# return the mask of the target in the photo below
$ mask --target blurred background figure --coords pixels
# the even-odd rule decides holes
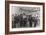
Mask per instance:
[[[12,28],[14,28],[14,14],[12,14]]]

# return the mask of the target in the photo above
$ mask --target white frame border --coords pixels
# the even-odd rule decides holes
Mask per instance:
[[[42,30],[43,28],[43,22],[42,24],[43,18],[43,14],[42,16],[43,12],[43,8],[42,5],[28,5],[16,4],[9,4],[9,30],[10,32],[17,31],[22,31],[33,30]],[[40,7],[40,15],[41,13],[40,17],[41,15],[40,20],[40,27],[34,28],[14,28],[12,29],[11,19],[12,21],[11,17],[12,13],[11,12],[11,7],[13,6],[22,6],[27,7],[25,6],[30,7]]]

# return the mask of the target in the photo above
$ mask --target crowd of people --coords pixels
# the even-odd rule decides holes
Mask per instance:
[[[33,27],[32,26],[36,27],[38,20],[34,17],[31,16],[33,15],[26,15],[24,12],[23,14],[17,15],[17,13],[14,17],[14,20],[12,21],[13,25],[13,29],[15,27],[16,29],[16,24],[19,24],[19,27],[27,27],[27,24],[29,24],[29,27]]]

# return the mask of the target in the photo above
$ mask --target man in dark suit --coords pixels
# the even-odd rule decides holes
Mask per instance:
[[[23,15],[21,13],[19,17],[20,27],[23,27]]]
[[[34,22],[34,27],[36,27],[37,23],[37,21],[39,20],[35,19],[34,20],[35,24]]]
[[[33,23],[31,23],[35,25],[33,26],[36,27],[37,21],[38,20],[34,17],[31,18]]]
[[[30,27],[32,27],[32,17],[33,16],[29,15],[29,19],[28,17]]]

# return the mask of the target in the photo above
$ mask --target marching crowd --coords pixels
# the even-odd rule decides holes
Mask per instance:
[[[27,27],[27,24],[29,24],[29,27],[33,27],[32,26],[36,27],[38,20],[34,17],[31,16],[33,15],[27,15],[25,13],[18,15],[16,14],[14,17],[14,21],[12,21],[13,25],[13,29],[15,27],[16,29],[16,24],[19,24],[20,27]],[[33,24],[34,24],[34,25],[33,26]]]

